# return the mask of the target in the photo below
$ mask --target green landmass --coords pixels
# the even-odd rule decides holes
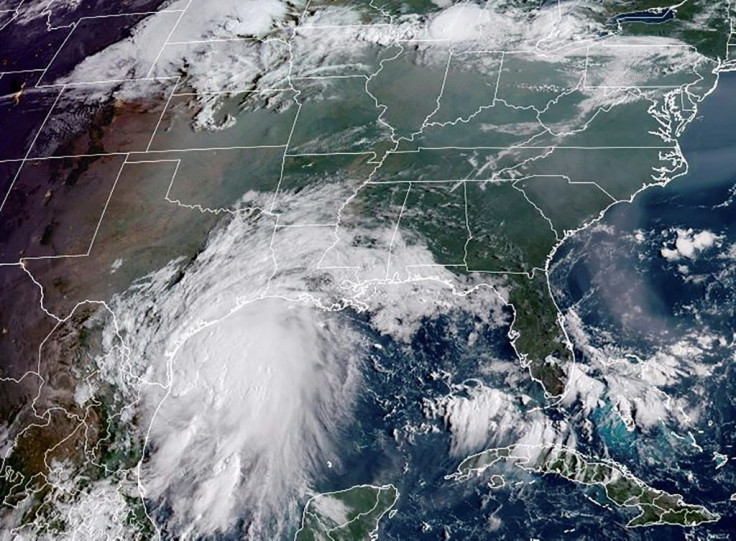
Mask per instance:
[[[295,541],[353,541],[375,539],[380,519],[391,509],[398,499],[398,490],[392,485],[375,486],[369,485],[360,485],[341,491],[321,494],[310,499],[305,506],[301,526],[295,536]]]
[[[508,447],[490,449],[469,457],[462,461],[456,472],[447,477],[455,480],[466,479],[474,474],[478,474],[499,463],[505,461],[527,471],[543,474],[553,474],[588,487],[601,487],[607,499],[619,507],[635,511],[637,515],[628,522],[629,527],[664,525],[694,526],[719,520],[720,516],[709,511],[703,506],[685,503],[681,496],[653,488],[634,476],[628,470],[614,462],[597,460],[568,447],[553,445],[515,445]]]
[[[541,383],[546,392],[554,396],[560,396],[564,391],[565,376],[564,367],[573,357],[560,321],[560,315],[548,289],[546,274],[540,271],[530,278],[524,275],[509,275],[506,280],[510,285],[509,303],[513,306],[514,320],[511,328],[512,342],[517,354],[528,368],[532,377]]]
[[[573,358],[559,319],[559,312],[549,292],[544,268],[546,258],[558,241],[550,226],[524,197],[523,192],[507,182],[487,185],[455,183],[409,184],[379,184],[366,187],[343,215],[344,220],[353,220],[353,212],[364,217],[361,227],[385,227],[397,221],[402,202],[406,201],[399,225],[407,236],[407,243],[425,243],[439,264],[447,265],[457,273],[472,274],[492,273],[509,291],[508,301],[514,311],[514,320],[511,330],[513,344],[521,360],[549,394],[559,396],[564,390],[564,365]],[[378,246],[382,239],[360,237],[361,244]]]
[[[565,366],[572,358],[556,305],[549,292],[546,276],[547,261],[562,239],[596,219],[613,203],[627,200],[644,187],[664,182],[684,172],[686,166],[677,148],[677,137],[716,78],[709,72],[716,64],[706,62],[698,68],[663,62],[643,89],[618,88],[614,97],[591,106],[591,95],[601,94],[595,87],[575,89],[589,65],[584,48],[577,54],[567,55],[552,63],[526,55],[505,54],[502,66],[496,53],[473,53],[470,71],[451,61],[445,86],[453,91],[438,100],[442,108],[422,126],[420,119],[431,112],[431,98],[406,108],[401,98],[417,93],[408,86],[412,76],[394,83],[393,71],[413,73],[411,50],[385,65],[384,72],[370,81],[369,88],[388,108],[383,115],[403,136],[421,129],[376,160],[380,164],[349,205],[369,219],[352,221],[370,229],[392,223],[401,215],[399,227],[409,243],[426,244],[437,262],[460,274],[493,275],[505,286],[515,317],[510,335],[519,358],[550,395],[559,396],[565,388]],[[424,66],[422,87],[435,96],[439,67]],[[603,51],[596,59],[597,76],[606,76],[611,67],[610,51]],[[456,91],[455,79],[474,83],[465,99]],[[341,213],[341,226],[350,227],[350,212]],[[640,9],[633,3],[625,5],[625,12]],[[370,239],[370,244],[377,247],[379,239]]]
[[[37,534],[60,535],[66,531],[66,523],[59,518],[57,504],[74,495],[81,495],[96,481],[107,479],[123,480],[142,457],[142,441],[130,436],[125,428],[132,421],[125,418],[125,411],[130,405],[116,387],[102,377],[96,359],[115,353],[105,350],[103,336],[105,320],[91,307],[83,306],[56,328],[41,350],[44,385],[40,387],[33,409],[19,412],[19,425],[26,427],[15,438],[13,448],[3,460],[0,470],[0,516],[19,506],[24,510],[19,525]],[[130,508],[130,523],[132,530],[142,535],[151,527],[139,498],[127,498]],[[62,489],[54,481],[59,465],[71,481]],[[89,392],[89,397],[82,404],[77,398],[76,391]]]
[[[317,184],[332,183],[354,189],[371,179],[346,206],[323,209],[330,222],[340,213],[341,227],[391,229],[397,222],[408,243],[426,244],[437,262],[459,273],[490,277],[506,289],[515,316],[510,335],[519,358],[550,395],[561,396],[565,386],[565,366],[572,358],[546,278],[546,260],[566,233],[589,223],[615,200],[626,200],[643,187],[679,172],[678,168],[654,179],[651,168],[663,165],[659,138],[674,150],[677,136],[715,76],[706,72],[727,58],[731,15],[728,1],[687,1],[677,8],[673,19],[657,25],[629,21],[610,26],[611,32],[626,36],[660,36],[680,40],[710,59],[699,74],[689,67],[656,66],[657,76],[680,87],[660,90],[630,89],[620,92],[621,104],[585,108],[592,100],[584,89],[572,90],[588,65],[587,51],[536,61],[532,55],[477,51],[451,56],[447,80],[443,85],[444,62],[430,63],[411,47],[367,46],[369,63],[353,58],[348,65],[367,64],[375,76],[319,82],[301,80],[285,93],[301,105],[301,121],[293,126],[297,107],[281,110],[243,108],[242,96],[228,97],[219,114],[238,116],[238,122],[220,133],[194,132],[182,139],[191,115],[181,124],[167,118],[170,133],[163,131],[155,138],[155,161],[126,164],[89,262],[56,260],[47,272],[43,262],[29,262],[48,274],[47,298],[101,298],[98,272],[120,257],[153,270],[179,253],[197,250],[215,220],[170,205],[169,201],[218,212],[236,210],[246,191],[296,193]],[[54,461],[69,464],[73,475],[90,483],[130,469],[141,459],[141,442],[124,442],[125,406],[114,389],[93,378],[92,353],[100,354],[100,328],[83,327],[89,313],[63,324],[47,341],[58,349],[43,352],[45,388],[30,407],[12,413],[13,425],[25,427],[0,469],[0,493],[6,511],[29,497],[25,524],[48,512],[50,532],[63,532],[65,524],[51,520],[50,506],[41,504],[54,494],[49,478]],[[535,458],[518,447],[490,450],[462,461],[457,475],[467,475],[506,460],[529,470],[601,488],[613,504],[639,512],[629,526],[664,524],[692,525],[717,520],[718,516],[640,481],[618,465],[559,447],[537,448],[543,458]],[[382,487],[363,486],[317,496],[307,503],[297,539],[365,539],[374,537],[380,519],[395,504],[399,492],[390,484]],[[606,1],[579,8],[602,23],[620,14],[672,6],[673,0]],[[363,5],[364,22],[384,21],[400,13],[437,11],[440,7],[426,0],[390,1]],[[243,144],[290,142],[289,151],[316,154],[284,157],[283,149],[223,148],[235,136]],[[131,498],[129,521],[141,530],[149,527],[142,504]],[[74,390],[86,381],[96,383],[95,394],[83,405],[75,403]],[[66,182],[73,185],[98,157],[82,156]],[[89,135],[88,153],[103,152],[104,132],[95,128]],[[394,147],[379,116],[407,140]],[[530,15],[540,2],[508,1]],[[213,153],[193,149],[202,143],[224,145]],[[353,4],[321,0],[308,9]],[[376,245],[383,239],[357,238],[355,244]],[[139,273],[126,265],[113,279]],[[442,106],[425,126],[426,117],[438,103]],[[125,192],[136,174],[145,179]],[[174,183],[172,161],[180,160]],[[596,68],[606,72],[605,54]],[[578,148],[609,145],[620,149]],[[274,211],[283,210],[277,197]]]
[[[714,60],[728,58],[728,43],[730,35],[729,4],[726,0],[715,1],[687,0],[674,10],[674,18],[657,24],[630,21],[618,23],[621,35],[640,36],[657,36],[677,39],[692,46],[701,54]],[[617,15],[640,12],[655,9],[666,9],[681,3],[674,0],[631,0],[629,1],[611,1],[604,4],[606,9],[600,16],[600,20],[609,20]]]

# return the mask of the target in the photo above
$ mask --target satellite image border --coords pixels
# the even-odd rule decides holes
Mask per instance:
[[[736,224],[731,207],[736,199],[736,32],[733,0],[489,0],[485,2],[441,0],[124,0],[0,0],[0,538],[5,539],[731,539],[736,531],[732,367],[736,352]]]

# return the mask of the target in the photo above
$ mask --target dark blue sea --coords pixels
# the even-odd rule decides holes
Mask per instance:
[[[723,516],[719,522],[690,530],[671,528],[649,528],[662,538],[736,539],[736,513],[729,497],[736,492],[736,433],[736,385],[734,381],[736,322],[736,195],[736,74],[723,74],[715,92],[701,105],[697,119],[689,126],[680,143],[689,164],[689,173],[662,188],[653,188],[638,195],[632,204],[621,204],[611,209],[599,226],[581,234],[560,251],[553,266],[552,279],[562,310],[575,310],[584,321],[592,343],[599,347],[614,343],[641,359],[654,358],[660,351],[673,352],[672,345],[698,342],[708,345],[697,352],[674,354],[678,360],[676,381],[662,388],[672,400],[678,400],[702,410],[693,423],[666,420],[649,433],[619,431],[613,435],[601,434],[611,455],[653,486],[681,494],[687,502],[701,504]],[[707,230],[718,238],[714,245],[675,260],[662,257],[662,249],[674,249],[679,229],[688,237]],[[715,452],[732,459],[717,470]],[[585,364],[585,353],[577,352]],[[647,531],[635,532],[646,537]]]
[[[714,92],[703,104],[681,142],[690,172],[663,188],[654,188],[639,194],[631,204],[621,204],[609,210],[601,223],[570,240],[558,253],[552,266],[551,284],[562,311],[578,315],[591,348],[617,352],[634,364],[672,351],[683,342],[707,344],[696,353],[680,352],[672,380],[659,387],[658,396],[683,405],[683,416],[688,410],[692,418],[686,423],[677,412],[646,429],[627,430],[608,397],[584,418],[577,404],[557,407],[546,404],[535,384],[500,371],[493,373],[483,369],[493,363],[516,363],[504,326],[478,331],[477,322],[462,312],[425,321],[411,344],[398,344],[373,333],[368,322],[355,315],[356,321],[379,347],[366,362],[367,389],[355,412],[356,423],[345,429],[342,462],[318,491],[338,490],[360,483],[394,483],[402,493],[393,515],[383,519],[379,533],[382,539],[709,539],[736,539],[736,513],[729,497],[736,492],[736,252],[736,239],[736,74],[725,74]],[[600,493],[553,476],[507,475],[507,486],[498,490],[489,486],[490,475],[465,482],[445,481],[461,460],[450,453],[451,438],[441,419],[426,419],[422,401],[448,395],[451,385],[472,380],[529,399],[526,409],[542,406],[548,418],[569,423],[579,438],[578,449],[593,456],[610,456],[652,487],[680,494],[689,503],[700,504],[721,515],[721,521],[695,528],[664,526],[630,529],[625,525],[635,514],[607,504]],[[713,245],[675,261],[662,257],[661,248],[674,248],[678,228],[691,236],[706,230],[717,237]],[[591,367],[590,349],[577,348],[577,363]],[[733,459],[717,469],[716,453]],[[605,368],[591,374],[606,383]]]

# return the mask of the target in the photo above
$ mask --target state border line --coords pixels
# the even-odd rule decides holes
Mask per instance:
[[[162,53],[170,39],[176,30],[179,24],[189,8],[193,0],[188,0],[188,2],[182,11],[180,12],[179,16],[169,32],[169,33],[160,48],[157,55],[147,73],[147,75],[149,78],[152,74],[160,58]]]
[[[10,195],[10,194],[18,179],[25,163],[28,159],[42,131],[49,119],[64,90],[63,86],[57,94],[55,99],[44,119],[38,129],[34,137],[29,146],[24,158],[15,161],[20,161],[20,166],[3,197],[2,202],[0,202],[0,213],[2,211]]]
[[[86,251],[84,253],[72,254],[58,254],[43,256],[23,256],[19,258],[18,263],[22,265],[25,261],[39,261],[44,260],[67,259],[89,257],[93,248],[98,234],[100,230],[109,205],[111,201],[119,180],[126,165],[128,164],[127,159],[123,160],[107,196],[100,215]]]
[[[125,155],[137,155],[216,151],[285,148],[287,143],[270,145],[243,145],[181,148],[119,151],[96,153],[69,154],[45,156],[0,159],[0,164],[9,163],[19,163],[30,161],[71,159]],[[537,150],[543,150],[548,149],[592,151],[603,150],[673,150],[676,146],[564,146],[549,145],[545,146],[503,146],[493,147],[489,146],[479,147],[421,147],[417,150],[409,150],[391,151],[387,154],[417,154],[424,151],[459,150],[520,150],[524,149]],[[286,158],[342,156],[377,156],[375,151],[336,151],[335,152],[295,153],[285,153]]]
[[[672,150],[676,145],[665,146],[655,145],[649,146],[645,145],[637,146],[589,146],[571,145],[573,146],[551,144],[547,145],[529,145],[519,144],[521,145],[501,146],[454,146],[428,147],[420,146],[416,149],[388,151],[388,154],[405,154],[418,153],[422,151],[457,150],[516,150],[520,149],[541,150],[549,149],[588,150],[634,150],[638,149],[647,150]]]

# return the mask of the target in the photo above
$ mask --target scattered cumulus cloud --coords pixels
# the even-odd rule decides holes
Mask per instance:
[[[453,393],[432,401],[426,400],[424,406],[424,416],[430,418],[441,418],[452,436],[452,453],[459,456],[469,454],[489,445],[493,441],[503,441],[510,431],[517,427],[523,415],[514,397],[500,390],[477,383],[473,385],[469,384],[458,385]]]
[[[665,341],[648,354],[643,354],[617,346],[614,340],[606,340],[599,344],[595,344],[588,329],[574,310],[566,312],[566,329],[584,356],[583,361],[570,366],[565,395],[561,403],[568,405],[579,404],[585,416],[605,402],[610,403],[628,429],[648,430],[660,424],[665,424],[674,427],[691,426],[699,421],[703,408],[701,382],[712,375],[716,364],[708,357],[717,348],[727,346],[723,338],[706,330],[690,333],[669,342]],[[679,385],[687,381],[693,381],[684,395]],[[682,415],[683,410],[688,412],[687,416]]]
[[[440,420],[451,436],[451,453],[457,456],[465,456],[492,447],[515,444],[542,446],[553,444],[559,445],[576,446],[576,436],[570,425],[564,420],[553,420],[541,409],[529,407],[530,399],[525,395],[517,395],[508,391],[488,386],[478,380],[470,380],[459,384],[452,384],[449,394],[433,399],[425,399],[423,405],[423,413],[426,419]]]
[[[458,304],[489,324],[504,324],[503,302],[492,288],[464,282],[439,266],[430,276],[413,275],[406,264],[434,261],[425,246],[397,241],[392,248],[392,278],[386,279],[386,250],[341,244],[336,254],[355,265],[354,269],[320,269],[316,262],[334,240],[334,228],[295,227],[282,229],[288,235],[274,240],[273,220],[265,214],[256,221],[246,212],[237,214],[213,233],[204,251],[184,268],[177,261],[148,277],[118,299],[113,309],[130,346],[129,365],[147,381],[161,383],[144,389],[143,421],[150,426],[147,457],[143,464],[141,482],[147,497],[173,512],[168,522],[176,534],[194,537],[232,531],[243,518],[247,535],[261,537],[283,532],[298,519],[300,497],[308,493],[316,475],[329,463],[340,465],[335,453],[341,427],[351,419],[353,402],[359,389],[361,363],[371,347],[346,313],[345,309],[367,312],[375,329],[402,342],[411,338],[416,322],[458,309]],[[333,185],[301,192],[289,206],[294,216],[313,217],[321,212],[326,201],[343,193]],[[488,395],[482,408],[489,416],[502,403]],[[456,406],[455,419],[475,408]],[[476,434],[481,429],[466,416]]]
[[[722,238],[710,231],[706,230],[696,232],[692,229],[676,229],[676,238],[673,245],[663,247],[660,251],[661,256],[670,261],[677,261],[683,259],[694,260],[702,252],[717,245]]]
[[[348,309],[366,312],[377,330],[403,342],[410,339],[422,319],[453,311],[459,302],[490,324],[505,324],[499,289],[459,278],[436,264],[426,246],[408,243],[390,227],[379,234],[392,239],[392,252],[351,243],[362,231],[340,231],[346,242],[335,243],[335,228],[307,227],[282,228],[274,235],[274,216],[241,212],[222,223],[193,263],[175,261],[116,298],[114,309],[127,340],[126,366],[152,385],[145,386],[142,422],[150,424],[147,453],[141,472],[141,485],[150,499],[171,511],[172,535],[195,538],[233,530],[245,516],[245,533],[263,537],[281,535],[298,516],[298,498],[308,492],[321,468],[333,461],[341,427],[348,421],[359,388],[361,353],[368,345],[343,312]],[[594,24],[575,20],[567,3],[530,20],[471,3],[450,6],[428,17],[401,16],[390,26],[353,27],[360,13],[344,7],[323,8],[308,16],[303,24],[336,27],[315,32],[290,28],[288,3],[279,1],[229,0],[207,9],[207,16],[186,15],[173,37],[183,41],[249,36],[239,54],[226,54],[211,43],[163,47],[177,17],[172,14],[150,17],[134,29],[130,37],[83,61],[66,81],[97,81],[124,77],[171,76],[185,70],[196,93],[272,87],[289,80],[297,51],[300,64],[316,71],[325,65],[338,63],[371,47],[395,45],[398,39],[418,39],[416,46],[430,50],[468,41],[487,50],[518,47],[539,53],[536,58],[554,62],[564,57],[542,53],[578,45],[597,32]],[[565,401],[580,401],[587,411],[608,397],[623,417],[645,428],[672,414],[672,403],[659,388],[683,376],[684,370],[708,370],[686,360],[697,354],[690,343],[639,364],[611,361],[610,352],[589,350],[595,368],[572,367]],[[479,448],[494,438],[514,437],[517,444],[570,444],[570,432],[563,422],[553,422],[542,412],[524,412],[514,396],[482,385],[473,385],[426,406],[426,415],[441,418],[451,433],[454,454]],[[322,223],[327,201],[344,200],[344,185],[303,190],[289,208],[290,217],[303,217],[302,223]],[[674,246],[661,250],[667,260],[691,259],[719,242],[713,232],[678,231]],[[621,59],[602,72],[615,81],[637,82],[627,59]],[[269,203],[264,194],[247,194],[245,198],[266,209]],[[609,93],[592,90],[595,106],[610,102]],[[318,264],[329,250],[335,269],[325,269]],[[213,116],[217,106],[209,100],[206,110]],[[208,127],[208,114],[201,114],[198,121]]]

